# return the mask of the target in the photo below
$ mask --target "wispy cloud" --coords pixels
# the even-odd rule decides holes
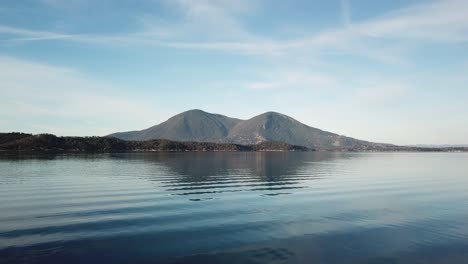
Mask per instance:
[[[251,15],[254,11],[252,5],[245,1],[192,1],[178,0],[165,3],[177,11],[180,16],[179,22],[169,21],[163,21],[148,16],[140,18],[142,26],[141,30],[134,32],[108,35],[74,34],[57,33],[44,31],[35,31],[5,26],[0,26],[0,33],[11,35],[7,40],[35,40],[54,39],[66,41],[75,41],[111,45],[118,43],[128,45],[150,45],[163,46],[181,49],[193,49],[212,50],[264,55],[292,54],[300,52],[308,52],[322,50],[339,50],[347,52],[361,52],[369,47],[369,42],[388,39],[396,39],[409,41],[462,42],[468,41],[468,17],[465,12],[468,8],[468,2],[463,0],[446,0],[429,2],[404,8],[367,21],[356,21],[351,24],[350,8],[347,0],[342,1],[342,16],[346,27],[339,28],[290,40],[266,38],[255,33],[241,22],[244,15]]]
[[[370,86],[359,88],[350,99],[358,107],[364,107],[373,109],[378,108],[389,108],[393,107],[398,106],[405,102],[409,102],[415,98],[412,96],[410,87],[406,84],[402,83],[394,82],[393,83],[389,81],[385,82],[379,81]]]
[[[297,71],[288,71],[281,71],[281,73],[271,74],[273,73],[263,75],[268,75],[261,81],[257,81],[246,84],[245,86],[247,89],[263,91],[263,90],[267,90],[284,89],[292,91],[293,90],[304,90],[302,89],[321,91],[333,89],[338,87],[338,81],[334,78],[326,74],[322,73],[314,73],[308,72],[308,73]]]
[[[0,80],[1,86],[0,91],[2,95],[0,99],[0,117],[5,122],[12,122],[7,128],[21,130],[18,126],[18,120],[40,120],[47,124],[59,126],[67,130],[30,131],[29,125],[24,126],[27,132],[52,132],[62,134],[66,132],[74,131],[73,135],[89,135],[88,124],[93,123],[93,132],[105,134],[119,130],[135,127],[140,127],[142,123],[149,122],[156,120],[164,114],[154,112],[154,108],[142,98],[119,94],[113,86],[94,80],[83,74],[72,69],[53,66],[5,57],[0,57]],[[140,119],[135,119],[137,115]]]
[[[444,1],[436,1],[429,3],[414,6],[397,11],[375,19],[361,25],[355,30],[359,33],[370,37],[391,38],[414,40],[426,40],[444,42],[464,42],[468,41],[468,18],[465,13],[468,8],[468,2],[461,0],[446,0]]]
[[[171,33],[166,34],[167,38],[181,41],[184,40],[207,41],[236,41],[256,38],[256,36],[248,31],[243,24],[240,17],[251,12],[253,8],[253,4],[243,0],[231,1],[208,1],[204,0],[198,1],[175,0],[173,1],[167,1],[166,5],[177,11],[179,15],[178,21],[164,22],[158,19],[155,22],[151,16],[145,17],[146,26],[142,31],[148,34],[154,31],[159,32],[161,28],[165,28],[166,31]]]
[[[351,23],[351,19],[349,2],[344,0],[342,4],[344,24],[347,26],[309,35],[300,38],[288,40],[265,38],[254,34],[239,23],[235,23],[236,19],[235,15],[221,12],[222,8],[212,9],[223,28],[227,28],[231,39],[225,38],[212,39],[208,38],[196,41],[178,40],[168,39],[157,44],[176,48],[193,49],[204,49],[219,50],[271,56],[283,55],[288,56],[307,53],[317,54],[321,51],[336,51],[354,53],[384,61],[391,61],[391,57],[384,55],[389,48],[387,40],[396,39],[404,41],[420,41],[423,45],[425,41],[442,42],[468,42],[468,18],[465,13],[468,8],[468,2],[460,0],[433,1],[398,10],[370,20]],[[216,32],[215,28],[206,25],[202,28],[208,32]]]
[[[74,36],[44,31],[36,31],[7,26],[0,25],[0,34],[10,36],[14,36],[4,38],[8,41],[35,41],[42,40],[61,39],[70,38]]]
[[[341,0],[341,13],[343,24],[347,27],[351,26],[351,13],[350,0]]]

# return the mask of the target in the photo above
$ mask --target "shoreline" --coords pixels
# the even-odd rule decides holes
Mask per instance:
[[[129,141],[111,137],[60,137],[49,134],[42,134],[36,135],[21,133],[0,133],[0,153],[25,153],[29,152],[34,153],[44,152],[49,153],[131,153],[140,152],[144,153],[165,152],[291,152],[360,152],[364,153],[413,152],[450,152],[455,153],[468,152],[468,147],[422,147],[390,145],[361,146],[343,147],[326,147],[304,146],[289,144],[284,142],[272,141],[264,141],[253,144],[247,144],[245,145],[232,143],[210,142],[186,141],[178,141],[163,139],[158,139],[143,141]]]

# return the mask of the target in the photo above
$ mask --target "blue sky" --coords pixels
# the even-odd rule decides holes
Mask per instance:
[[[0,131],[46,132],[61,135],[104,135],[118,131],[142,129],[161,122],[177,113],[194,108],[246,119],[267,111],[277,111],[291,116],[311,126],[362,139],[400,144],[467,144],[468,137],[468,0],[425,1],[409,0],[376,1],[370,0],[285,1],[275,0],[160,0],[117,1],[103,0],[25,0],[0,2]]]

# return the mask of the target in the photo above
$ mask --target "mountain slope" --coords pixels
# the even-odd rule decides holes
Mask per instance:
[[[175,116],[160,124],[144,130],[111,134],[111,136],[127,140],[139,140],[166,139],[182,141],[190,141],[223,142],[248,145],[266,141],[274,141],[313,148],[338,150],[337,149],[369,150],[383,148],[391,145],[368,142],[343,136],[308,126],[288,116],[274,112],[268,112],[257,116],[247,120],[240,120],[220,115],[207,113],[200,110],[191,110]]]
[[[310,147],[324,148],[328,149],[351,148],[372,147],[380,144],[378,144],[364,141],[342,136],[305,125],[290,117],[276,112],[267,112],[237,124],[230,132],[228,136],[228,141],[240,144],[255,144],[264,141],[278,141]]]
[[[201,110],[190,110],[177,115],[158,125],[139,131],[135,131],[116,133],[109,135],[110,136],[126,140],[139,140],[166,139],[180,141],[220,142],[224,142],[231,128],[242,120],[227,117],[222,115],[208,113]]]

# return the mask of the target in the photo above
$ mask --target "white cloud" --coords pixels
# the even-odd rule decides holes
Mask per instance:
[[[205,4],[193,4],[199,2],[189,1],[181,1],[186,4],[185,20],[192,25],[189,29],[179,29],[180,35],[190,35],[186,32],[202,32],[203,39],[199,39],[195,41],[177,38],[163,41],[157,41],[155,45],[163,45],[177,48],[198,49],[209,49],[268,55],[275,54],[287,54],[322,49],[328,50],[337,49],[353,52],[356,48],[360,52],[370,47],[368,41],[375,41],[381,39],[395,39],[413,41],[418,40],[423,41],[446,42],[464,42],[468,40],[468,17],[465,13],[468,8],[468,1],[456,0],[435,1],[398,10],[370,20],[351,24],[349,3],[345,0],[342,5],[343,17],[346,27],[334,29],[292,40],[268,39],[257,35],[251,32],[240,23],[241,19],[235,12],[227,12],[228,6],[219,5],[215,6],[210,2],[202,2]],[[173,31],[178,32],[176,27]]]
[[[293,71],[289,70],[287,71],[282,71],[279,73],[274,73],[264,74],[266,76],[264,81],[257,81],[249,83],[243,86],[249,89],[256,90],[267,90],[278,89],[295,90],[299,89],[318,90],[327,90],[336,88],[338,86],[338,82],[332,77],[326,74],[320,73],[309,73],[298,71]]]
[[[256,9],[255,4],[245,1],[196,1],[178,0],[164,2],[180,15],[176,21],[166,21],[148,16],[141,18],[142,26],[141,30],[135,32],[107,35],[92,35],[66,34],[43,31],[35,31],[5,26],[0,26],[0,32],[15,37],[6,37],[7,40],[37,41],[47,39],[55,39],[65,41],[74,41],[107,45],[150,45],[163,46],[182,49],[194,49],[223,51],[270,56],[300,56],[325,50],[337,50],[365,56],[384,61],[391,62],[395,56],[388,56],[388,51],[393,45],[381,43],[372,43],[379,40],[394,39],[410,41],[420,41],[423,45],[425,41],[444,42],[468,42],[468,17],[465,12],[468,8],[468,1],[460,0],[450,0],[434,1],[401,9],[370,20],[351,23],[349,1],[342,1],[342,16],[346,26],[290,40],[266,38],[255,33],[242,23],[244,16],[253,14]]]
[[[421,44],[426,44],[426,41],[448,43],[468,41],[468,17],[465,12],[468,8],[468,1],[447,0],[430,2],[424,4],[408,7],[371,20],[358,22],[351,24],[350,9],[345,0],[343,4],[343,17],[346,27],[338,28],[292,40],[268,39],[250,33],[238,24],[233,23],[237,32],[230,30],[232,38],[236,37],[234,41],[227,39],[212,41],[208,38],[203,41],[176,41],[168,40],[158,44],[176,48],[195,49],[206,49],[227,51],[270,56],[301,57],[312,54],[316,55],[323,51],[337,51],[351,53],[372,58],[379,61],[394,63],[398,63],[402,61],[397,55],[404,49],[402,44],[395,48],[395,43],[387,40],[395,39],[414,42],[419,40]],[[233,16],[223,15],[233,21]]]
[[[244,1],[205,1],[178,0],[169,2],[182,13],[181,22],[177,23],[173,27],[169,26],[169,28],[173,33],[175,39],[192,39],[199,36],[209,40],[244,39],[253,37],[253,35],[246,30],[242,24],[241,20],[237,16],[250,10],[251,5]]]
[[[6,38],[6,40],[11,41],[21,40],[22,41],[34,41],[52,39],[61,39],[70,38],[73,36],[71,35],[67,35],[44,31],[36,31],[24,29],[13,27],[0,25],[0,34],[11,35],[16,37],[10,38],[12,37]]]
[[[341,0],[341,13],[343,24],[348,27],[351,26],[351,15],[350,0]]]
[[[0,94],[0,115],[4,121],[9,123],[8,129],[28,129],[24,132],[53,132],[61,135],[66,131],[74,131],[75,135],[105,134],[125,129],[137,128],[150,121],[154,122],[161,121],[160,117],[165,117],[164,113],[155,113],[149,102],[143,98],[131,97],[119,94],[113,87],[101,82],[91,79],[76,70],[25,61],[6,57],[0,57]],[[32,125],[25,124],[20,120],[40,120],[44,123],[63,128],[61,130],[47,129],[47,131],[35,131]],[[88,128],[89,123],[94,124],[92,129]]]
[[[423,4],[400,10],[383,17],[377,18],[361,25],[357,28],[357,32],[372,37],[391,38],[415,40],[425,40],[445,42],[466,42],[468,39],[468,16],[465,15],[468,8],[468,2],[463,0],[446,0],[444,1],[435,1],[428,4]]]
[[[379,108],[383,107],[384,108],[393,107],[397,106],[403,102],[412,100],[413,98],[410,93],[411,89],[406,84],[400,83],[396,83],[381,81],[379,82],[367,87],[359,88],[351,99],[355,102],[356,106],[363,107]]]

